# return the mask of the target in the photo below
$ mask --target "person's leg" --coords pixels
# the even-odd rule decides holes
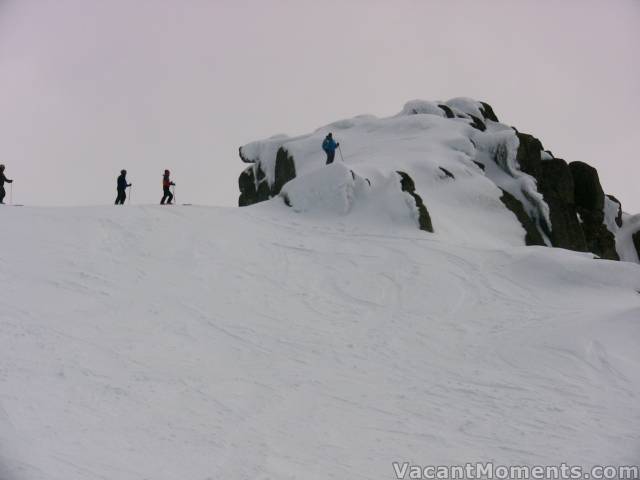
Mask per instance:
[[[327,159],[326,163],[327,165],[332,163],[334,161],[335,151],[328,151],[327,154]]]
[[[1,188],[0,186],[0,204],[4,203],[4,200],[6,193],[3,185]]]
[[[161,200],[161,204],[165,204],[165,202],[167,199],[171,198],[171,193],[169,189],[170,188],[164,187],[163,190],[163,196]]]
[[[173,198],[173,193],[172,195],[171,191],[168,191],[168,197],[167,204],[172,204]]]

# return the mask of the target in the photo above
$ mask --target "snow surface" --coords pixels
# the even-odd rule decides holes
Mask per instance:
[[[298,202],[291,198],[291,205],[298,211],[308,211],[307,205],[334,205],[334,198],[320,199],[320,193],[330,195],[344,187],[338,177],[335,185],[318,190],[319,178],[326,180],[324,172],[326,157],[321,148],[323,138],[331,131],[342,150],[335,155],[338,162],[342,162],[359,177],[367,179],[372,188],[367,200],[378,205],[389,204],[389,181],[395,182],[395,188],[400,190],[400,183],[393,180],[399,170],[408,173],[415,182],[417,193],[423,198],[430,214],[436,234],[452,242],[488,246],[507,246],[524,245],[525,232],[515,215],[501,203],[502,188],[520,200],[546,240],[544,232],[550,230],[549,209],[537,189],[536,180],[520,170],[516,157],[519,141],[515,131],[507,125],[487,120],[484,133],[471,126],[471,115],[482,119],[480,102],[466,98],[456,98],[445,102],[431,102],[423,100],[412,100],[405,105],[399,114],[386,118],[364,115],[332,123],[309,134],[293,137],[279,135],[242,146],[241,155],[247,161],[253,162],[263,170],[270,184],[274,183],[276,151],[283,146],[293,157],[296,169],[296,189]],[[406,217],[415,217],[415,206],[408,208],[403,196],[396,195],[393,211],[404,208]],[[456,115],[453,119],[446,118],[440,104],[449,106]],[[314,192],[307,198],[302,198],[305,191]],[[485,165],[484,172],[474,161]],[[444,173],[443,168],[453,175],[453,179]],[[348,207],[342,214],[348,214]]]
[[[640,231],[640,214],[634,215],[623,213],[622,217],[623,223],[622,227],[615,231],[616,239],[616,249],[620,256],[621,260],[633,262],[640,262],[640,258],[633,242],[633,234]],[[610,200],[605,199],[606,203],[615,203]]]
[[[0,459],[2,480],[349,479],[393,478],[392,461],[440,465],[492,460],[501,464],[637,464],[640,454],[640,265],[591,259],[591,255],[541,247],[508,246],[507,242],[473,245],[448,241],[458,222],[437,217],[440,236],[418,231],[412,222],[377,222],[355,201],[347,214],[327,218],[322,211],[300,215],[277,200],[242,209],[189,207],[7,208],[0,210],[5,231],[0,258]],[[456,200],[460,214],[475,201],[491,206],[482,220],[496,229],[507,228],[492,191],[468,160],[468,137],[456,134],[440,140],[461,146],[458,161],[444,164],[471,193]],[[438,118],[397,118],[402,130],[438,132]],[[432,188],[424,192],[433,203],[441,182],[425,174]],[[339,167],[326,172],[349,183]],[[373,121],[354,130],[377,127]]]

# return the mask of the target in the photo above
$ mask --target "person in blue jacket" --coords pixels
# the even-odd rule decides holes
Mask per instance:
[[[117,197],[115,201],[115,205],[124,205],[126,198],[126,188],[131,186],[133,184],[127,183],[126,176],[126,170],[122,169],[120,175],[117,179]]]
[[[332,133],[329,133],[325,138],[322,144],[323,149],[327,155],[326,165],[331,164],[334,160],[335,152],[336,148],[338,148],[340,144],[335,142],[332,136]]]

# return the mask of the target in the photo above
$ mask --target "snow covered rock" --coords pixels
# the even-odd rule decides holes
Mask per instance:
[[[414,181],[406,172],[397,171],[401,178],[401,189],[411,195],[415,202],[415,206],[417,210],[418,214],[417,218],[420,229],[430,232],[433,232],[433,228],[430,216],[426,207],[421,197],[416,193]],[[451,173],[441,167],[441,169],[451,177],[454,177]]]
[[[335,122],[308,134],[295,137],[278,135],[240,147],[240,158],[251,165],[240,175],[240,205],[245,206],[280,197],[298,214],[317,215],[324,209],[322,217],[347,216],[353,221],[372,222],[365,202],[383,212],[384,201],[393,202],[385,211],[396,212],[403,218],[407,215],[407,194],[414,199],[409,209],[417,227],[457,243],[475,245],[544,245],[584,252],[589,251],[604,259],[627,259],[629,254],[621,255],[619,236],[622,226],[622,210],[619,202],[606,198],[596,170],[581,162],[568,163],[546,150],[539,139],[500,122],[490,104],[463,97],[445,101],[414,100],[407,102],[397,115],[385,118],[363,115]],[[344,162],[345,170],[325,165],[326,157],[321,148],[322,140],[331,131],[342,150],[336,153],[336,163]],[[389,215],[380,215],[378,222],[390,221]],[[332,173],[321,173],[328,168]]]
[[[297,178],[287,183],[279,194],[287,205],[297,212],[319,217],[336,216],[355,217],[360,223],[365,222],[370,225],[381,222],[388,224],[403,225],[407,227],[418,227],[423,230],[433,232],[430,216],[421,198],[415,191],[413,180],[404,172],[391,173],[386,179],[380,179],[373,185],[369,180],[358,175],[341,163],[333,163],[325,168],[319,169]]]
[[[501,200],[507,208],[513,212],[522,225],[526,232],[525,241],[525,245],[538,245],[542,246],[545,245],[544,240],[536,225],[526,212],[521,202],[507,191],[503,189],[502,193]]]
[[[273,170],[273,178],[271,183],[267,178],[259,162],[254,163],[242,172],[239,178],[239,185],[241,193],[239,200],[239,206],[245,206],[267,200],[278,195],[284,185],[290,180],[296,177],[295,166],[293,159],[286,150],[281,147],[276,152],[275,162]],[[240,148],[240,155],[244,162],[252,163],[243,154],[242,148]]]

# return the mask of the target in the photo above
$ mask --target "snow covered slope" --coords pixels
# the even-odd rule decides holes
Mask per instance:
[[[595,259],[589,254],[539,247],[510,246],[506,235],[498,246],[454,243],[418,230],[411,221],[373,222],[371,212],[354,215],[296,214],[282,202],[267,202],[244,209],[185,207],[82,208],[66,209],[4,208],[0,211],[4,232],[0,260],[0,476],[3,480],[348,479],[392,479],[394,461],[434,464],[492,460],[502,464],[637,464],[640,453],[640,265]],[[435,225],[454,236],[456,226],[434,214]],[[504,228],[501,211],[487,216]],[[454,170],[463,179],[471,164]],[[470,179],[469,189],[482,181]]]

